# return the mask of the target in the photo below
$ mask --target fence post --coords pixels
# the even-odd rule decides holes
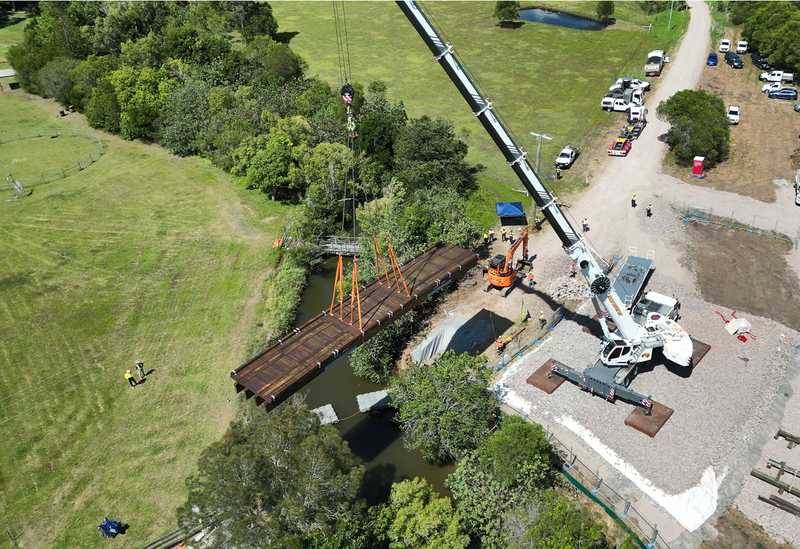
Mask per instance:
[[[630,502],[629,498],[626,498],[625,503],[625,505],[623,511],[619,516],[620,519],[624,519],[627,518],[628,512],[630,508]]]
[[[602,484],[602,479],[600,475],[598,470],[595,474],[596,476],[596,480],[594,489],[591,490],[591,494],[595,494],[599,491]]]
[[[657,542],[658,532],[657,525],[653,525],[653,532],[650,543],[646,544],[648,548],[652,548],[656,546]]]

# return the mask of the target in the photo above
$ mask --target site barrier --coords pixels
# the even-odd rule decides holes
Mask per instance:
[[[17,131],[0,131],[0,145],[18,140],[42,138],[47,137],[52,138],[61,136],[84,137],[95,142],[96,148],[88,154],[69,163],[57,169],[42,173],[31,179],[20,180],[22,184],[28,189],[67,177],[87,168],[99,160],[108,151],[108,146],[100,137],[84,131],[67,128],[45,128],[40,129]]]
[[[759,235],[786,242],[796,251],[800,242],[800,226],[797,226],[786,220],[778,221],[771,220],[734,211],[724,215],[720,212],[715,213],[714,208],[699,206],[679,201],[673,200],[672,208],[680,215],[682,220],[686,222],[695,222],[744,231],[750,234]]]

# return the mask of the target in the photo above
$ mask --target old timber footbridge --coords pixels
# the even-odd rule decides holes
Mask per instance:
[[[245,391],[247,398],[255,397],[258,404],[264,404],[267,410],[271,410],[296,392],[344,355],[364,342],[450,282],[459,279],[478,263],[476,253],[451,244],[439,243],[400,265],[404,282],[379,279],[359,289],[361,326],[353,318],[358,302],[348,299],[322,312],[235,370],[231,374],[237,392]]]

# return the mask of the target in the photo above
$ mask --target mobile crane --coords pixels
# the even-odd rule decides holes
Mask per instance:
[[[681,366],[691,367],[693,344],[687,332],[667,314],[660,312],[649,312],[645,318],[634,319],[616,292],[597,258],[599,256],[582,234],[573,228],[556,202],[556,198],[544,186],[526,159],[526,153],[515,142],[494,112],[492,103],[482,95],[456,58],[452,45],[444,41],[417,4],[412,1],[397,1],[398,5],[433,54],[435,60],[441,65],[497,146],[559,238],[565,251],[588,283],[594,306],[604,334],[598,363],[582,372],[553,364],[553,372],[578,384],[584,389],[613,401],[616,397],[644,407],[647,414],[653,406],[651,399],[628,389],[628,385],[638,370],[637,365],[652,358],[652,349],[661,348],[665,358]],[[611,334],[605,317],[614,322],[616,330]]]
[[[507,297],[519,281],[519,271],[523,266],[532,264],[528,257],[528,229],[526,228],[515,243],[510,247],[505,255],[499,254],[494,256],[490,261],[487,276],[488,282],[484,289],[487,292],[494,288],[501,290],[502,297]],[[522,258],[517,261],[516,268],[513,264],[513,256],[521,244],[523,249]]]

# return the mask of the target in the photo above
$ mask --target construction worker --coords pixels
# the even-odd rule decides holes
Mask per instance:
[[[539,318],[540,328],[544,328],[547,322],[544,312],[545,311],[540,311],[540,312]]]
[[[556,170],[556,174],[557,180],[561,180],[562,176],[560,167],[557,167]]]
[[[583,218],[582,223],[582,228],[583,232],[588,232],[589,228],[588,223],[588,218]]]
[[[498,355],[501,355],[505,344],[502,337],[498,337],[496,342],[497,346],[497,351]]]
[[[485,246],[488,245],[489,240],[489,236],[488,233],[484,233],[483,236],[483,241]]]
[[[128,381],[131,386],[134,387],[138,385],[138,384],[130,370],[126,370],[125,377]]]
[[[493,243],[495,240],[494,232],[493,229],[490,229],[489,232],[489,243]]]
[[[140,381],[144,379],[145,375],[143,363],[140,361],[136,361],[135,363],[137,372],[139,377]]]
[[[636,196],[634,193],[631,198],[631,207],[635,208],[637,206],[636,201]]]
[[[569,270],[569,274],[570,278],[574,278],[576,275],[576,267],[575,263],[572,263]]]
[[[513,229],[510,229],[512,230],[509,230],[508,239],[509,237],[509,242],[512,246],[514,243]]]
[[[527,276],[529,287],[533,287],[534,285],[534,275],[531,270],[527,274]]]
[[[501,231],[501,236],[502,242],[506,242],[507,238],[507,232],[505,228],[502,228]]]
[[[652,217],[652,203],[648,203],[646,215],[648,216],[646,217]]]

